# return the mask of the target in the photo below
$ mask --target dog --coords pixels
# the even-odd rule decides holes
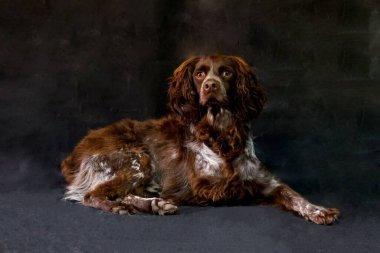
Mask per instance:
[[[260,114],[266,101],[265,93],[253,68],[240,57],[219,55],[193,57],[183,62],[174,72],[169,81],[168,93],[170,114],[162,118],[143,121],[124,119],[100,129],[90,131],[79,143],[68,157],[62,161],[61,167],[67,186],[64,199],[81,202],[83,205],[119,214],[132,214],[140,212],[163,215],[176,213],[179,205],[204,205],[252,200],[263,200],[267,203],[295,213],[310,221],[319,224],[331,224],[338,218],[339,212],[336,208],[327,208],[312,204],[270,173],[255,155],[253,139],[250,134],[249,121]]]

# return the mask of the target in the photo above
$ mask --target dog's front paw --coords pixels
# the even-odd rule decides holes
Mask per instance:
[[[317,224],[321,224],[326,225],[331,224],[338,220],[339,214],[340,213],[338,209],[334,208],[327,208],[319,206],[311,205],[313,206],[309,207],[307,213],[303,215],[306,220],[309,220]]]
[[[162,199],[158,198],[154,198],[151,203],[152,211],[154,214],[164,215],[173,214],[177,212],[178,207],[169,201]]]

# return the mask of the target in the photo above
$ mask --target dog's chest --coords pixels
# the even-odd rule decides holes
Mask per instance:
[[[241,180],[245,181],[256,180],[256,179],[264,176],[263,172],[262,171],[262,165],[255,153],[255,151],[253,141],[250,137],[246,142],[246,146],[243,153],[236,158],[232,163],[233,166],[238,173],[239,173]]]
[[[194,156],[194,167],[196,172],[201,176],[221,176],[221,169],[224,163],[224,159],[214,152],[209,147],[202,143],[195,142],[191,142],[186,145],[186,147],[193,152]]]
[[[222,176],[222,169],[226,162],[222,157],[217,154],[207,146],[203,143],[191,142],[186,145],[194,154],[194,167],[196,172],[201,176]],[[257,158],[254,151],[253,143],[250,138],[247,142],[244,152],[235,159],[232,163],[234,170],[238,172],[242,180],[253,180],[258,171],[260,166],[260,162]]]

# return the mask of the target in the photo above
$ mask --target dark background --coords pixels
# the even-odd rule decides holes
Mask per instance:
[[[70,230],[64,229],[52,218],[42,219],[45,208],[59,213],[64,209],[67,218],[92,216],[102,217],[98,212],[59,201],[64,188],[58,165],[89,129],[100,127],[122,118],[148,119],[166,114],[166,99],[167,79],[175,68],[189,56],[215,53],[239,55],[256,67],[269,96],[269,101],[259,119],[253,122],[258,155],[271,171],[304,195],[321,204],[339,207],[342,211],[341,234],[323,247],[318,238],[314,240],[324,251],[333,245],[335,253],[338,249],[354,250],[356,244],[362,252],[379,249],[379,245],[371,241],[377,229],[373,224],[379,224],[380,167],[380,2],[375,0],[291,0],[219,1],[215,0],[181,1],[157,0],[153,1],[0,0],[0,186],[4,239],[0,239],[0,251],[24,251],[26,247],[36,250],[43,246],[53,252],[62,250],[87,252],[88,246]],[[201,217],[211,217],[216,211],[221,215],[234,215],[248,209],[209,209],[185,208],[183,216],[175,219],[178,224],[202,213]],[[309,234],[319,238],[318,228],[285,214],[257,207],[253,211],[290,220],[278,221],[285,227],[296,222],[301,230],[304,224],[310,229]],[[260,239],[262,244],[254,243],[256,249],[267,252],[295,250],[298,244],[281,244],[279,248],[271,248],[274,238],[283,238],[281,232]],[[153,222],[171,222],[154,218],[121,218],[104,214],[107,220],[102,225],[135,222],[138,227]],[[40,222],[37,228],[46,232],[30,234],[34,223],[27,219],[25,223],[14,221],[30,212],[38,213],[30,218]],[[221,236],[233,231],[239,233],[257,227],[261,224],[231,229],[223,226],[219,232]],[[103,235],[93,220],[92,226],[80,225],[78,235],[85,229]],[[117,240],[111,251],[122,251],[128,247]],[[177,251],[194,250],[203,243],[182,246]],[[72,249],[64,246],[65,240],[77,240]],[[238,250],[231,241],[223,250]],[[350,240],[345,228],[357,231]],[[62,234],[45,234],[49,230],[59,230]],[[17,237],[30,238],[20,244]],[[305,249],[310,250],[306,240],[302,239]],[[144,236],[143,232],[140,237],[131,237],[140,242]],[[67,225],[68,220],[61,218],[60,224]],[[323,235],[331,239],[329,232],[323,231]],[[98,249],[105,251],[103,243]],[[156,246],[163,241],[153,241]],[[147,247],[145,251],[156,249]]]

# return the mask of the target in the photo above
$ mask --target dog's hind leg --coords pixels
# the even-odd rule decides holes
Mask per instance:
[[[83,198],[82,203],[87,206],[103,210],[103,211],[116,213],[119,214],[133,214],[137,212],[133,205],[122,202],[122,200],[127,193],[131,190],[131,184],[124,180],[126,175],[119,175],[112,179],[100,184],[93,189],[87,192]]]
[[[122,175],[110,181],[103,183],[85,195],[83,202],[84,205],[110,212],[121,214],[132,214],[139,212],[162,215],[173,214],[177,211],[177,207],[172,202],[156,197],[142,197],[127,193],[131,192],[135,192],[132,185],[129,185]]]
[[[123,152],[116,152],[104,155],[93,155],[82,161],[79,171],[75,174],[73,179],[66,192],[66,199],[79,201],[84,205],[110,212],[121,214],[132,214],[136,212],[143,212],[162,215],[174,213],[177,209],[171,202],[158,198],[151,198],[159,194],[160,188],[152,179],[152,171],[150,157],[142,148]]]

